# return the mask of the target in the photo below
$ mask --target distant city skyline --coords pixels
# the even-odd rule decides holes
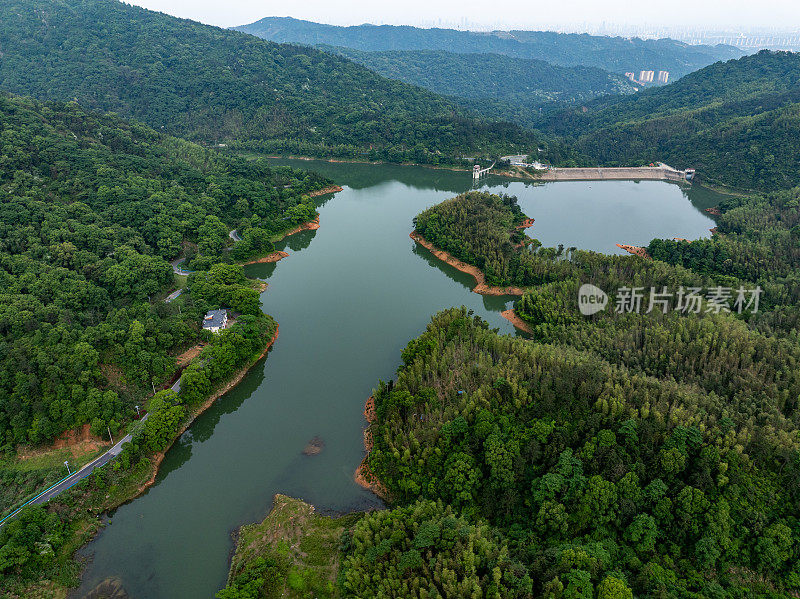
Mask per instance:
[[[246,24],[268,16],[286,16],[334,25],[383,24],[437,27],[483,31],[498,29],[520,29],[583,32],[606,35],[657,37],[690,37],[691,31],[719,30],[734,34],[800,34],[800,3],[787,0],[763,0],[757,3],[741,0],[675,0],[669,3],[633,3],[615,0],[599,3],[589,0],[569,0],[547,5],[544,11],[522,0],[509,0],[498,6],[472,0],[410,0],[392,4],[358,1],[305,0],[301,3],[247,0],[229,0],[223,3],[218,0],[128,0],[134,4],[173,15],[225,27]]]

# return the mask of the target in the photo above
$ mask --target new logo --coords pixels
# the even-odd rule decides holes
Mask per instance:
[[[605,308],[608,303],[608,295],[602,290],[591,284],[583,284],[580,288],[578,294],[578,303],[580,312],[585,316],[589,316],[601,311]]]

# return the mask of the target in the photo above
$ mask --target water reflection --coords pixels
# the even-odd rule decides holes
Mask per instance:
[[[248,265],[247,275],[269,280],[269,289],[261,295],[264,309],[280,323],[280,338],[267,359],[258,363],[238,386],[197,419],[189,432],[168,452],[155,485],[142,497],[120,508],[110,517],[110,524],[87,549],[95,556],[88,566],[78,597],[115,575],[132,596],[146,599],[211,597],[225,582],[232,529],[264,518],[276,492],[297,495],[315,504],[319,510],[341,511],[376,506],[377,498],[354,483],[352,474],[363,456],[363,403],[379,379],[394,378],[403,346],[424,330],[434,312],[463,304],[507,335],[515,329],[499,315],[511,298],[475,295],[473,278],[439,261],[409,238],[414,214],[470,187],[472,179],[464,173],[430,169],[300,162],[301,167],[321,165],[339,183],[349,186],[334,199],[320,199],[321,229],[293,235],[284,242],[290,257],[277,263]],[[698,234],[711,225],[676,186],[655,182],[594,184],[591,192],[585,183],[542,185],[489,178],[483,187],[518,194],[524,212],[537,219],[532,235],[548,242],[599,249],[617,240],[614,227],[628,235],[633,227],[643,237],[692,226]],[[314,435],[324,439],[325,449],[315,457],[301,454]],[[586,230],[576,229],[576,221],[594,219]]]

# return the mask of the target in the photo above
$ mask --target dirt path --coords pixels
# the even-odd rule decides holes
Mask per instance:
[[[201,343],[190,348],[181,354],[177,356],[176,363],[179,368],[183,368],[189,364],[191,360],[198,356],[203,348],[207,344]]]
[[[524,294],[524,289],[512,286],[504,287],[490,286],[486,284],[485,276],[481,270],[474,266],[457,259],[448,253],[438,249],[432,244],[426,240],[417,232],[413,231],[409,236],[415,241],[430,251],[435,256],[460,271],[470,275],[475,279],[476,285],[471,291],[482,295],[501,296],[520,296]]]

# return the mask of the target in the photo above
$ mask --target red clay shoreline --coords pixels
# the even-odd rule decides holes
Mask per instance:
[[[279,325],[276,325],[276,329],[274,334],[260,355],[247,366],[241,369],[226,383],[221,388],[216,391],[202,404],[193,411],[190,417],[184,424],[166,448],[160,452],[153,455],[151,460],[154,470],[151,477],[137,489],[136,493],[129,497],[127,501],[133,500],[154,484],[160,465],[166,454],[172,446],[191,425],[195,420],[199,416],[208,409],[221,397],[238,385],[253,366],[265,357],[274,344],[278,337],[279,333]]]
[[[389,500],[389,491],[371,471],[368,462],[369,454],[374,444],[373,437],[372,427],[377,421],[375,406],[374,396],[371,395],[365,403],[364,414],[368,424],[363,433],[363,438],[366,454],[359,465],[354,474],[354,481],[362,487],[372,492],[385,501]]]
[[[260,263],[271,263],[276,262],[280,260],[289,256],[288,252],[280,251],[276,251],[262,257],[239,263],[243,266],[248,265]]]
[[[413,240],[427,249],[437,258],[460,271],[470,275],[475,279],[476,285],[471,291],[482,295],[499,296],[520,296],[524,294],[524,289],[512,286],[504,287],[490,286],[486,284],[484,273],[479,269],[458,259],[446,252],[438,249],[431,243],[426,240],[416,231],[412,231],[410,236]]]
[[[277,262],[289,256],[289,253],[282,251],[275,251],[265,256],[238,263],[243,266],[261,263],[272,263]],[[313,220],[299,225],[283,234],[281,238],[282,239],[301,232],[309,230],[315,230],[320,229],[319,214]],[[326,191],[326,193],[333,193],[333,191]],[[342,188],[338,187],[339,192]]]
[[[320,228],[319,215],[317,215],[313,220],[299,225],[295,228],[285,233],[282,238],[285,238],[303,231],[310,230],[316,230]]]
[[[344,190],[342,187],[336,184],[329,186],[322,189],[311,192],[307,194],[310,197],[316,197],[332,193],[336,193]]]

